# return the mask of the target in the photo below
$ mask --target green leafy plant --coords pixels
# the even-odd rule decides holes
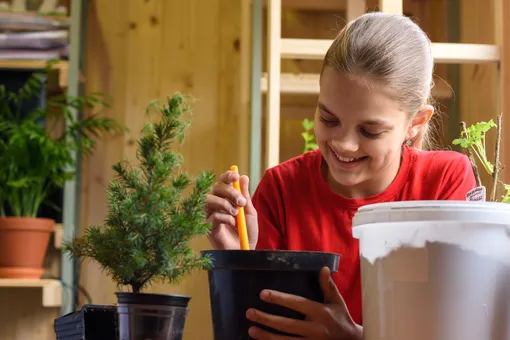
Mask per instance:
[[[487,122],[483,121],[479,122],[467,127],[465,122],[461,122],[461,132],[460,137],[452,141],[453,145],[458,145],[464,150],[471,161],[472,168],[477,182],[477,186],[482,186],[481,178],[477,164],[477,160],[492,178],[490,201],[496,201],[496,197],[498,184],[501,184],[506,192],[502,197],[501,202],[510,203],[510,186],[504,183],[500,183],[498,176],[501,168],[500,163],[501,129],[502,131],[502,115],[498,115],[496,124],[492,119]],[[493,127],[497,130],[496,135],[494,163],[489,160],[487,154],[486,135]]]
[[[314,125],[313,121],[308,119],[304,119],[302,123],[302,125],[305,131],[301,134],[304,140],[304,143],[303,152],[314,150],[318,148],[313,131],[314,127]]]
[[[164,106],[157,105],[158,100],[148,107],[157,108],[162,117],[160,122],[146,125],[138,142],[137,157],[140,162],[139,169],[125,162],[119,162],[112,166],[117,176],[110,181],[108,188],[108,214],[103,228],[90,227],[83,236],[65,244],[63,248],[75,258],[88,257],[98,262],[119,285],[131,285],[133,293],[139,293],[145,286],[158,279],[172,283],[177,281],[182,276],[196,268],[209,266],[209,258],[195,255],[189,245],[190,239],[196,236],[205,235],[210,231],[210,224],[206,222],[203,206],[206,196],[215,180],[214,174],[209,171],[203,171],[193,179],[180,170],[182,163],[182,156],[177,152],[172,150],[174,140],[182,143],[189,122],[184,119],[184,114],[191,112],[182,95],[178,93],[169,98]],[[184,192],[194,181],[194,186],[190,194],[184,197]]]
[[[38,97],[45,80],[45,76],[51,69],[53,62],[49,62],[47,67],[40,72],[35,72],[18,91],[7,90],[4,84],[0,86],[0,216],[36,217],[42,204],[52,204],[46,199],[54,190],[63,186],[65,182],[75,176],[76,161],[72,153],[81,151],[84,156],[89,154],[95,149],[95,139],[102,133],[108,133],[123,130],[111,118],[101,118],[95,113],[82,120],[76,120],[73,115],[73,109],[78,112],[108,105],[101,94],[94,94],[83,97],[76,97],[61,95],[48,99],[46,107],[38,108],[25,113],[22,106],[28,101]],[[46,124],[53,119],[54,121],[64,117],[66,124],[61,135],[56,138],[52,137]]]

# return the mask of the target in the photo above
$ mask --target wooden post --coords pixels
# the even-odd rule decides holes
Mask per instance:
[[[510,16],[510,1],[506,0],[495,0],[496,20],[495,19],[496,41],[500,47],[500,57],[501,57],[499,78],[500,90],[500,106],[503,113],[502,123],[501,164],[505,167],[500,174],[500,179],[506,183],[510,183],[510,22],[508,19]]]
[[[403,14],[403,0],[379,0],[379,6],[381,11],[383,12],[395,14]]]
[[[279,164],[280,128],[280,83],[281,61],[281,0],[272,0],[269,5],[268,10],[268,32],[267,36],[268,40],[267,58],[268,68],[267,114],[267,129],[266,134],[267,162],[266,167],[272,167]]]

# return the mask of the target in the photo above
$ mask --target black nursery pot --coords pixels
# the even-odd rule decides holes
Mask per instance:
[[[59,317],[54,320],[54,329],[57,340],[118,340],[117,319],[117,314],[115,306],[107,305],[100,305],[84,304],[80,310],[73,312],[67,314]]]
[[[119,327],[119,340],[182,340],[185,323],[188,312],[188,303],[192,297],[181,295],[153,294],[122,292],[116,292],[118,300],[117,308]]]
[[[341,255],[332,253],[299,251],[229,250],[210,250],[200,252],[205,256],[209,256],[212,260],[212,267],[208,272],[213,328],[215,340],[234,340],[251,339],[248,334],[248,329],[255,324],[246,318],[246,311],[250,308],[255,308],[276,315],[297,319],[304,319],[304,315],[295,311],[276,305],[265,303],[259,297],[260,292],[265,289],[271,289],[304,297],[319,302],[323,302],[324,298],[319,281],[319,271],[325,266],[329,268],[331,272],[337,272]],[[255,325],[278,334],[284,334],[260,325]]]

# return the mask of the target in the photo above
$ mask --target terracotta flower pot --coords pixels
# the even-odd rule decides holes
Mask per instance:
[[[41,218],[15,217],[0,217],[0,278],[40,278],[44,272],[43,263],[51,234],[54,230],[55,221],[51,219]]]

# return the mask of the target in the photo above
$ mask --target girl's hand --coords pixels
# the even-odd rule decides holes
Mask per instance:
[[[278,316],[272,315],[253,309],[247,310],[247,315],[248,319],[254,322],[265,325],[279,331],[300,336],[300,339],[319,340],[363,340],[363,329],[352,320],[345,303],[331,277],[329,269],[326,267],[321,270],[320,277],[320,283],[324,294],[325,300],[324,304],[319,303],[298,296],[287,294],[281,292],[269,290],[262,291],[260,296],[263,301],[283,306],[298,311],[306,316],[305,320],[296,320]],[[273,334],[261,329],[257,327],[253,327],[249,329],[249,334],[252,338],[262,340],[282,340],[297,339],[297,337],[292,337]]]
[[[258,237],[258,228],[257,213],[252,203],[249,191],[249,180],[247,176],[241,176],[237,173],[229,170],[220,176],[220,180],[213,186],[211,193],[206,198],[205,205],[208,221],[212,223],[212,229],[208,237],[211,244],[214,249],[240,249],[240,243],[236,224],[237,206],[244,207],[250,249],[254,249],[257,243]],[[232,184],[239,179],[240,183],[241,193],[234,189]]]

